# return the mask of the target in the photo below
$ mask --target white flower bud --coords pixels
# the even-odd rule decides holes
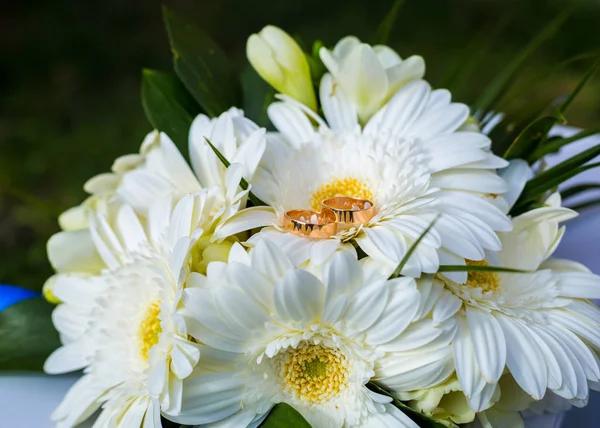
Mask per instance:
[[[258,33],[251,35],[248,40],[246,49],[248,60],[262,78],[278,91],[299,101],[315,111],[316,107],[316,100],[312,83],[308,61],[300,46],[285,31],[273,26],[267,26]]]
[[[321,48],[320,55],[322,61],[334,79],[356,108],[361,122],[366,123],[370,117],[382,107],[400,87],[411,81],[421,79],[425,72],[425,66],[423,58],[419,56],[412,56],[404,60],[392,49],[383,45],[372,46],[361,42],[356,37],[348,36],[339,41],[331,52],[325,48]]]

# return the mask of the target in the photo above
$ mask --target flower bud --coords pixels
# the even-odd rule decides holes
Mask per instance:
[[[316,100],[311,78],[308,60],[299,45],[285,32],[279,28],[272,26],[266,26],[258,34],[254,34],[249,37],[246,48],[248,60],[261,77],[279,92],[295,99],[312,109],[316,110]]]
[[[210,243],[210,236],[203,236],[196,243],[192,251],[192,270],[200,273],[205,274],[209,263],[215,261],[226,262],[229,256],[229,252],[234,242],[234,238],[228,239],[218,243]]]
[[[335,81],[354,105],[357,111],[360,121],[364,123],[384,105],[400,87],[411,81],[421,79],[425,72],[425,66],[423,58],[419,56],[412,56],[404,60],[392,49],[383,45],[372,46],[361,42],[356,37],[348,36],[338,42],[332,51],[322,47],[319,53],[321,59]]]

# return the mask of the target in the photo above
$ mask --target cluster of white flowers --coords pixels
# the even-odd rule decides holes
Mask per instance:
[[[84,186],[91,195],[84,203],[60,216],[62,231],[49,239],[49,258],[57,273],[46,284],[47,293],[58,303],[52,318],[64,344],[47,359],[44,370],[54,374],[83,370],[83,374],[51,417],[59,427],[73,427],[101,409],[93,427],[161,427],[161,417],[186,425],[221,427],[257,427],[277,403],[291,404],[314,428],[355,427],[419,427],[391,398],[403,401],[417,411],[449,423],[467,423],[477,418],[484,427],[523,426],[519,412],[526,409],[550,410],[586,403],[589,388],[599,388],[600,310],[587,299],[600,298],[600,278],[575,262],[550,258],[565,230],[559,223],[574,216],[555,193],[540,207],[513,218],[507,215],[532,172],[524,161],[507,162],[491,153],[489,137],[467,125],[470,110],[443,89],[433,90],[423,78],[425,61],[417,56],[403,60],[388,46],[370,46],[348,36],[331,51],[323,48],[320,55],[327,70],[315,96],[306,57],[291,38],[271,26],[249,39],[247,55],[259,74],[281,93],[267,112],[277,131],[267,133],[234,108],[213,119],[199,115],[188,133],[191,168],[166,134],[149,133],[138,154],[118,158],[111,173],[96,176]],[[318,237],[289,227],[291,212],[305,213],[292,224],[318,228],[325,202],[333,198],[364,201],[349,211],[371,213],[346,227],[324,228]],[[440,265],[504,267],[518,272],[484,270],[440,272]],[[208,141],[230,162],[226,168]],[[250,196],[266,205],[250,204]]]

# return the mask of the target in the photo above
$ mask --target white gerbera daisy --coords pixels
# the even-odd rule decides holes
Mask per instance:
[[[433,229],[416,249],[403,271],[405,275],[416,276],[423,272],[435,273],[440,263],[455,264],[464,258],[483,260],[485,250],[500,250],[500,242],[495,231],[507,231],[511,228],[510,220],[490,201],[506,190],[505,182],[494,171],[507,163],[490,152],[490,140],[484,134],[473,132],[456,132],[469,115],[467,106],[450,102],[450,93],[445,90],[432,91],[425,81],[414,81],[403,86],[383,108],[361,130],[355,110],[339,87],[326,75],[322,80],[320,97],[327,123],[296,102],[284,97],[285,102],[276,102],[269,107],[269,116],[282,135],[269,137],[264,159],[252,182],[254,193],[263,201],[275,209],[275,219],[264,206],[240,212],[223,228],[229,233],[270,223],[276,229],[267,229],[263,234],[275,240],[292,255],[296,264],[318,257],[322,262],[341,245],[355,241],[366,254],[394,268],[429,224],[441,214]],[[312,239],[288,233],[284,226],[286,212],[293,210],[321,211],[324,199],[350,196],[374,205],[374,216],[322,239]],[[320,124],[317,130],[312,123]]]
[[[425,63],[422,57],[415,55],[403,60],[393,49],[384,45],[371,46],[352,36],[347,36],[339,41],[331,51],[324,47],[319,52],[321,59],[331,74],[336,84],[340,86],[356,110],[361,123],[364,123],[386,103],[402,85],[414,80],[422,79],[425,73]]]
[[[48,243],[48,256],[53,267],[60,273],[84,272],[88,274],[98,274],[105,266],[95,248],[89,231],[88,217],[97,213],[108,217],[123,203],[132,206],[137,214],[143,217],[147,216],[150,207],[162,200],[175,203],[185,195],[209,188],[212,224],[203,224],[205,233],[219,228],[223,222],[245,206],[247,193],[239,188],[241,178],[251,179],[265,148],[264,129],[259,129],[254,123],[243,117],[243,113],[236,109],[231,109],[212,121],[200,114],[193,123],[190,134],[190,150],[194,171],[189,166],[175,145],[165,133],[151,132],[145,139],[138,154],[123,156],[115,161],[112,173],[101,174],[89,180],[83,188],[92,195],[82,204],[65,212],[59,221],[63,230],[52,237]],[[204,137],[209,138],[212,144],[228,157],[231,163],[230,168],[225,168],[206,143]],[[230,236],[221,232],[223,238]],[[55,278],[51,278],[50,283],[54,283]]]
[[[57,274],[53,292],[63,302],[53,312],[53,321],[61,336],[63,346],[54,352],[45,363],[45,371],[52,374],[68,372],[83,369],[85,374],[72,388],[52,416],[58,427],[71,427],[84,420],[104,403],[102,412],[94,426],[101,427],[124,426],[160,427],[160,412],[177,414],[180,410],[182,397],[182,380],[190,375],[200,356],[199,345],[189,340],[184,322],[180,314],[180,299],[192,264],[196,262],[195,247],[203,226],[210,223],[210,214],[213,210],[214,197],[207,190],[183,197],[172,211],[170,201],[160,202],[149,210],[145,226],[129,205],[120,206],[113,219],[100,215],[91,219],[90,230],[96,249],[107,266],[99,275]]]
[[[560,241],[565,227],[559,228],[558,223],[573,217],[576,213],[560,206],[560,196],[556,194],[547,200],[545,206],[532,210],[514,218],[514,231],[500,235],[504,249],[498,253],[490,253],[484,261],[466,263],[478,265],[491,265],[525,270],[529,273],[471,272],[464,278],[439,274],[435,278],[419,281],[420,290],[426,296],[434,296],[437,301],[433,314],[434,322],[444,323],[453,318],[457,321],[457,334],[453,341],[454,357],[459,381],[472,409],[479,411],[488,408],[501,375],[508,369],[519,386],[536,401],[543,398],[547,390],[567,399],[581,400],[587,398],[590,382],[597,382],[600,376],[597,354],[600,350],[600,310],[586,298],[600,298],[600,278],[578,263],[565,260],[548,259]],[[521,177],[517,187],[523,188],[525,161],[515,161],[506,175],[511,182],[513,177]]]
[[[199,341],[211,347],[211,355],[198,366],[197,373],[185,382],[181,416],[174,418],[177,422],[202,425],[220,421],[225,426],[247,427],[262,420],[274,404],[284,401],[297,409],[314,428],[335,427],[417,427],[415,423],[390,403],[391,399],[367,389],[367,382],[374,381],[393,389],[428,387],[441,382],[454,371],[449,344],[454,331],[451,322],[440,328],[434,327],[431,320],[420,316],[427,311],[412,278],[389,279],[363,266],[348,252],[337,253],[323,268],[320,278],[305,270],[294,268],[288,257],[269,241],[260,241],[249,255],[238,246],[232,249],[229,263],[210,263],[207,276],[192,273],[183,303],[190,312],[187,331]]]

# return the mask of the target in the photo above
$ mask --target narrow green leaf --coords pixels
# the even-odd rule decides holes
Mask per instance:
[[[438,272],[494,272],[517,273],[527,273],[527,271],[516,269],[501,267],[494,266],[460,265],[440,265]]]
[[[561,191],[561,196],[563,200],[574,196],[587,191],[592,190],[596,190],[600,189],[600,183],[582,183],[584,184],[575,185]]]
[[[223,164],[227,169],[231,164],[218,149],[211,143],[209,139],[205,137],[205,140],[213,151],[217,157]],[[248,184],[245,179],[242,178],[240,185],[244,190],[246,190],[248,186]]]
[[[553,36],[572,12],[572,7],[569,7],[552,20],[551,22],[518,53],[496,77],[472,106],[473,111],[481,112],[482,115],[491,109],[496,101],[502,96],[518,71],[524,64],[528,57],[544,42]]]
[[[248,65],[242,74],[241,80],[242,84],[244,112],[247,117],[262,127],[270,127],[270,122],[267,113],[267,108],[274,100],[276,92],[268,83],[259,76],[252,66]]]
[[[238,105],[238,83],[225,54],[213,40],[201,30],[181,16],[164,7],[163,14],[174,59],[174,68],[177,75],[202,108],[209,116],[214,117],[225,111],[232,106]]]
[[[166,133],[183,152],[187,151],[189,130],[191,124],[195,116],[202,111],[199,106],[175,75],[155,70],[143,69],[141,95],[143,108],[148,119],[154,128]]]
[[[584,209],[589,208],[600,205],[600,198],[596,199],[595,199],[583,202],[572,206],[567,207],[571,209],[578,212]]]
[[[61,345],[58,334],[54,328],[51,319],[51,314],[54,306],[39,297],[22,301],[11,306],[0,312],[0,370],[33,370],[38,371],[42,370],[45,359],[56,349]]]
[[[578,156],[574,157],[558,165],[562,169],[551,173],[546,176],[545,174],[551,172],[555,167],[547,170],[537,176],[528,182],[518,201],[510,212],[511,215],[517,215],[528,210],[528,205],[547,192],[556,188],[562,183],[571,178],[587,170],[600,166],[600,162],[579,166],[572,162],[573,166],[562,166]],[[594,148],[600,150],[600,144]],[[582,162],[580,163],[586,163],[589,159]]]
[[[566,121],[562,115],[558,114],[556,115],[543,117],[535,120],[528,125],[519,135],[509,147],[504,154],[504,158],[508,160],[518,158],[528,158],[542,142],[547,136],[552,127],[559,123],[566,123]]]
[[[231,164],[220,151],[205,137],[205,140],[217,157],[223,164],[227,169]],[[266,204],[258,198],[250,191],[248,197],[254,206],[266,206]],[[243,190],[247,190],[249,186],[248,182],[242,177],[239,185]]]
[[[542,172],[527,182],[523,193],[541,188],[549,189],[548,183],[558,178],[565,177],[569,178],[573,176],[572,174],[575,169],[590,161],[600,154],[600,144],[592,147]]]
[[[259,428],[311,428],[311,425],[303,418],[301,414],[288,404],[284,403],[280,403],[273,407],[273,408],[265,420],[260,424]]]
[[[415,422],[421,428],[437,428],[458,427],[450,421],[441,421],[427,416],[413,409],[399,400],[375,383],[370,381],[367,385],[368,388],[375,392],[392,398],[393,399],[392,403]]]
[[[429,225],[417,239],[409,249],[399,264],[390,277],[391,278],[398,278],[401,274],[402,270],[420,243],[430,231],[433,227],[439,218],[439,214]]]
[[[564,114],[567,109],[577,96],[589,80],[596,72],[600,66],[600,56],[598,56],[593,64],[581,80],[573,91],[562,104],[559,108],[559,111]]]
[[[374,45],[381,44],[385,45],[388,42],[391,31],[396,20],[398,12],[400,8],[404,2],[404,0],[395,0],[392,6],[379,26],[376,32],[374,39]]]
[[[571,137],[563,138],[556,138],[552,140],[548,140],[543,144],[538,147],[531,156],[530,159],[534,161],[539,159],[546,155],[554,153],[559,151],[564,146],[590,136],[600,133],[600,126],[584,130],[576,134]]]

